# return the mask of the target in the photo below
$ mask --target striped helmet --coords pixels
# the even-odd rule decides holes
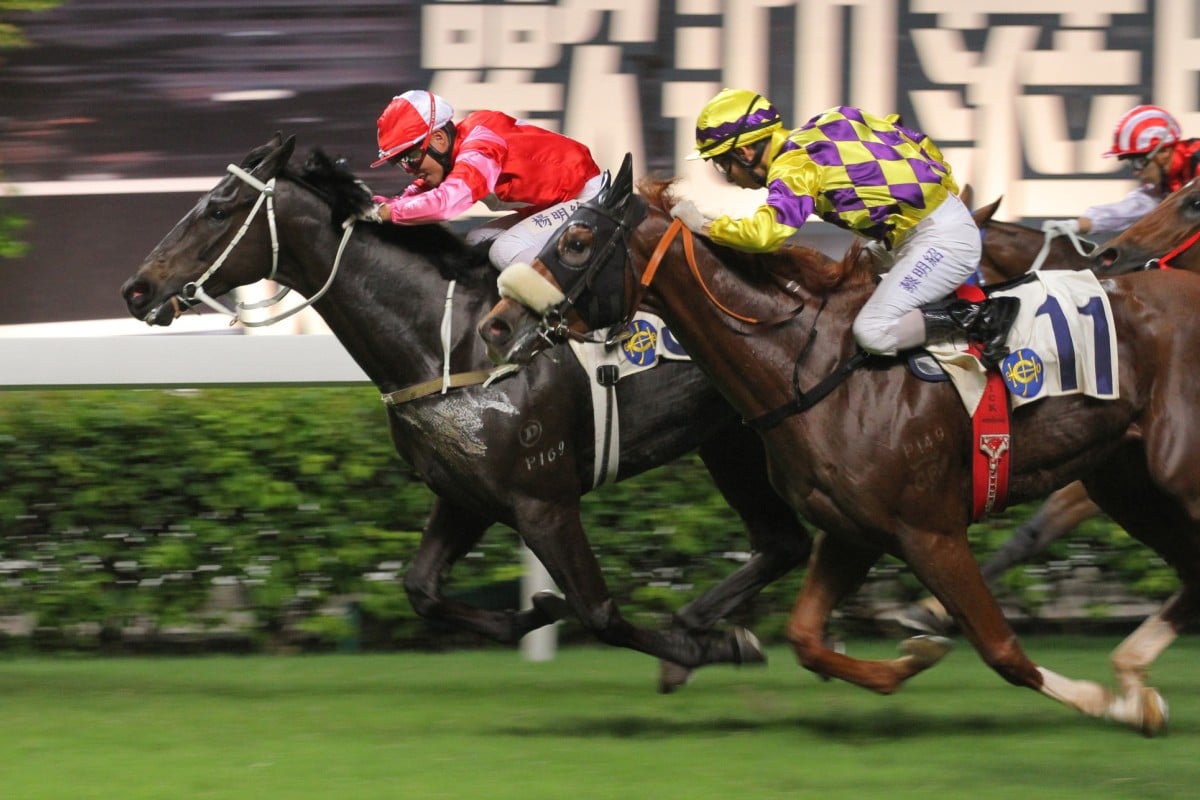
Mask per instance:
[[[1102,155],[1106,157],[1121,157],[1149,153],[1161,147],[1171,145],[1181,140],[1182,136],[1181,128],[1173,116],[1160,107],[1152,105],[1139,105],[1128,112],[1122,117],[1115,128],[1113,146]]]
[[[391,158],[426,140],[428,136],[451,120],[454,112],[453,107],[443,98],[431,92],[422,90],[410,90],[393,98],[378,118],[377,125],[379,157],[371,166],[376,167],[383,165]]]
[[[737,146],[750,144],[767,137],[774,131],[783,127],[779,112],[765,97],[747,90],[725,88],[707,103],[698,116],[696,126],[696,151],[687,156],[687,160],[708,159],[729,151]]]

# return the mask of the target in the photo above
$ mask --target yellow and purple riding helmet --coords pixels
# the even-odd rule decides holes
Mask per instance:
[[[687,156],[688,160],[709,159],[727,152],[738,146],[750,144],[765,138],[783,126],[780,114],[767,98],[748,90],[725,88],[704,106],[696,121],[696,150]]]

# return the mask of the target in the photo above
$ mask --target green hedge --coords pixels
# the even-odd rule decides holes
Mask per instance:
[[[382,405],[372,388],[0,392],[0,617],[35,627],[22,646],[130,649],[173,641],[261,649],[288,647],[423,647],[462,643],[463,637],[428,626],[411,612],[399,580],[417,544],[432,495],[391,448]],[[665,616],[737,566],[748,544],[739,522],[716,493],[697,458],[690,458],[585,497],[585,525],[623,612],[642,624],[661,624]],[[1072,540],[1057,543],[1035,566],[1007,575],[1007,588],[1031,611],[1054,592],[1055,578],[1093,564],[1145,597],[1162,598],[1176,586],[1172,572],[1108,521],[1093,520]],[[453,572],[450,592],[501,605],[514,603],[520,568],[517,538],[498,527]],[[775,584],[738,617],[769,639],[779,636],[801,578],[799,572]],[[1036,506],[1021,506],[972,529],[973,543],[981,557],[999,545]],[[919,585],[892,562],[878,568],[870,598],[897,601],[919,596]],[[252,612],[251,618],[234,613],[239,605]]]

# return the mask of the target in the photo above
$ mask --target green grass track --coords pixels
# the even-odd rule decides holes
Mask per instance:
[[[1151,676],[1171,704],[1172,730],[1158,740],[1080,715],[1026,690],[1009,687],[961,643],[944,662],[887,698],[839,682],[822,682],[797,666],[786,648],[773,648],[766,668],[708,668],[676,696],[655,694],[656,664],[640,654],[596,647],[564,649],[552,663],[525,663],[515,651],[492,649],[432,654],[97,659],[18,657],[0,658],[0,798],[7,800],[207,799],[272,800],[407,798],[411,800],[519,798],[523,800],[769,798],[939,798],[1138,798],[1195,798],[1200,775],[1200,637],[1187,636],[1164,655]],[[1117,637],[1029,637],[1025,648],[1035,660],[1062,673],[1111,683],[1107,655]],[[878,641],[853,641],[851,654],[890,658],[895,645]]]

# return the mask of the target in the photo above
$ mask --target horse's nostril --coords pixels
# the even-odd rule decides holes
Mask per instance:
[[[506,322],[498,318],[493,318],[489,323],[487,327],[487,333],[490,340],[494,342],[501,343],[507,341],[511,334],[511,329]]]
[[[135,311],[140,310],[149,302],[150,292],[150,286],[143,280],[130,280],[121,288],[121,295],[130,309]]]

